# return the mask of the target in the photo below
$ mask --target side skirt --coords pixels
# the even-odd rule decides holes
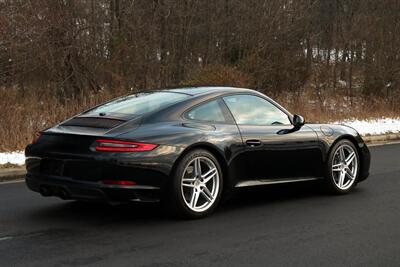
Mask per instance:
[[[235,186],[236,188],[254,186],[264,185],[275,184],[289,183],[296,182],[309,181],[322,179],[322,177],[301,177],[303,178],[299,178],[293,179],[294,178],[282,179],[268,179],[252,180],[242,181],[236,184]]]

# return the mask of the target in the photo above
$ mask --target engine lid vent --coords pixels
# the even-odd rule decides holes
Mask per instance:
[[[101,128],[110,129],[116,127],[121,124],[125,122],[125,120],[113,119],[106,118],[86,117],[77,117],[69,120],[60,125],[63,126],[77,126],[84,127]]]

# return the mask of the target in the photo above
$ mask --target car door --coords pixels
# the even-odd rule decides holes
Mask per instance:
[[[242,138],[243,144],[239,154],[235,159],[236,171],[238,180],[269,180],[293,178],[314,177],[319,176],[322,171],[322,154],[316,133],[309,127],[305,125],[297,129],[292,125],[290,115],[285,111],[267,99],[257,95],[245,94],[239,94],[222,97],[225,103],[231,112],[239,128]]]

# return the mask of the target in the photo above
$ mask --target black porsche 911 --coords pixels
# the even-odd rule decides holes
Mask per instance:
[[[347,193],[359,182],[369,176],[370,154],[366,144],[355,130],[347,126],[322,124],[306,124],[301,116],[293,115],[273,100],[254,90],[228,87],[192,87],[141,92],[119,98],[93,108],[40,133],[37,139],[26,148],[27,186],[32,190],[40,193],[44,196],[57,196],[65,199],[88,200],[114,202],[145,201],[164,201],[175,214],[190,217],[202,217],[212,212],[225,193],[239,187],[295,182],[321,179],[328,189],[337,194]]]

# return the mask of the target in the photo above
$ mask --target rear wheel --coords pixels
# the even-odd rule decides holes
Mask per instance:
[[[169,206],[175,214],[186,217],[193,218],[199,218],[210,214],[216,207],[220,199],[223,186],[222,172],[219,164],[217,160],[212,154],[205,150],[192,150],[180,160],[172,178],[173,178],[173,185],[170,192],[171,196]]]
[[[332,149],[327,163],[326,170],[326,184],[329,190],[334,193],[341,194],[347,193],[353,189],[357,182],[359,171],[359,157],[358,152],[356,148],[353,143],[348,140],[340,140]]]

